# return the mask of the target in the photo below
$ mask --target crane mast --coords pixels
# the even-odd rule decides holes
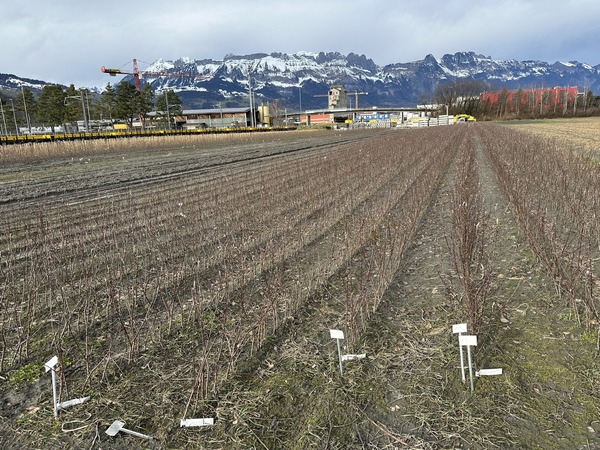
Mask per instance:
[[[357,91],[348,93],[350,95],[355,95],[355,109],[358,109],[358,96],[361,95],[368,95],[368,92],[360,92]]]
[[[139,71],[138,66],[137,59],[133,58],[133,72],[124,71],[119,68],[108,68],[104,66],[101,67],[101,72],[105,73],[111,76],[122,75],[133,75],[134,79],[134,85],[138,93],[140,90],[140,80],[141,76],[158,77],[168,76],[169,77],[190,77],[204,79],[211,78],[205,75],[174,72],[161,72]]]

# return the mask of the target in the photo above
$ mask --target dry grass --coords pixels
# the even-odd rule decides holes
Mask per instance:
[[[555,139],[562,144],[577,148],[587,152],[594,152],[598,158],[600,155],[600,117],[592,117],[588,118],[561,119],[549,120],[544,120],[521,123],[512,126],[538,136],[549,139]]]
[[[0,164],[9,163],[40,160],[45,160],[53,158],[90,156],[95,155],[104,155],[108,153],[118,153],[154,149],[182,148],[219,143],[227,144],[241,141],[248,142],[255,142],[265,139],[264,133],[209,133],[200,135],[152,136],[114,138],[102,139],[29,143],[0,146]],[[288,131],[276,131],[268,133],[270,135],[293,134]]]

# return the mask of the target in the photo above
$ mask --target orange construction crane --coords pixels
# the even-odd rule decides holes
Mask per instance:
[[[133,71],[131,72],[124,71],[120,69],[101,67],[101,71],[110,75],[111,76],[122,75],[133,75],[134,79],[134,84],[136,91],[140,92],[140,76],[152,76],[157,77],[161,76],[182,77],[191,77],[205,79],[211,78],[209,76],[197,74],[193,74],[172,72],[153,72],[145,71],[139,72],[138,67],[137,61],[134,57],[133,62]]]

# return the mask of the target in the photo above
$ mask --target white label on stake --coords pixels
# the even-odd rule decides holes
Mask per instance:
[[[45,372],[49,372],[48,371],[53,369],[54,367],[58,362],[58,357],[56,356],[55,356],[49,360],[49,361],[45,363],[44,368],[45,366]]]
[[[210,426],[214,425],[214,418],[200,418],[196,419],[181,419],[180,423],[180,427],[193,427]]]
[[[342,361],[345,361],[357,359],[364,359],[366,356],[366,354],[348,354],[342,356]]]
[[[330,335],[332,339],[344,339],[344,335],[343,331],[340,330],[330,329]]]
[[[452,325],[452,332],[453,334],[460,333],[466,333],[467,331],[467,323],[460,323],[462,324],[458,324]]]
[[[463,334],[459,335],[459,344],[462,346],[477,346],[477,336],[475,335],[461,335]]]
[[[495,368],[493,369],[481,369],[480,371],[476,372],[476,376],[478,377],[485,376],[489,376],[502,375],[504,369],[500,368]]]
[[[84,403],[90,399],[89,395],[88,397],[81,398],[69,400],[58,404],[57,407],[59,409],[64,409],[68,407]]]

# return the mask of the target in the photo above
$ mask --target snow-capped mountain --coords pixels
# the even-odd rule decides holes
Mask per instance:
[[[42,89],[44,85],[49,84],[43,81],[20,77],[12,74],[4,74],[0,73],[0,90],[8,92],[15,91],[13,92],[19,91],[20,92],[22,88],[28,89],[34,91],[38,91]]]
[[[227,55],[221,61],[184,58],[174,61],[159,60],[143,71],[150,72],[180,72],[207,77],[144,77],[157,90],[174,89],[188,106],[211,107],[216,102],[247,98],[249,74],[257,102],[279,99],[283,105],[291,109],[304,108],[320,108],[326,106],[326,99],[314,96],[325,94],[331,85],[343,84],[347,92],[368,92],[367,96],[360,96],[359,104],[363,106],[410,106],[422,101],[430,101],[437,84],[460,79],[471,79],[484,82],[490,89],[509,89],[558,86],[576,86],[594,91],[600,90],[600,66],[595,67],[577,62],[557,62],[553,64],[540,61],[497,60],[471,52],[463,52],[444,55],[440,60],[429,54],[423,60],[379,66],[364,55],[332,53],[299,52],[291,54],[282,53],[256,54],[243,56]]]
[[[417,61],[379,66],[364,55],[316,52],[299,52],[291,54],[280,53],[244,55],[226,55],[222,60],[183,58],[172,61],[161,59],[141,70],[142,82],[150,83],[155,91],[160,92],[166,89],[174,89],[188,108],[210,108],[218,104],[229,106],[246,103],[248,96],[248,85],[251,80],[256,103],[278,100],[290,110],[319,108],[326,108],[327,100],[322,97],[332,85],[343,84],[347,92],[369,92],[359,98],[359,106],[410,106],[420,102],[430,102],[437,85],[454,80],[467,79],[482,81],[490,90],[563,86],[578,86],[580,90],[600,91],[600,68],[577,62],[556,62],[552,64],[540,61],[497,60],[471,52],[449,53],[438,59],[431,54]],[[5,86],[10,76],[0,75],[0,90]],[[348,95],[349,100],[355,101],[355,95]],[[126,76],[124,81],[132,81],[132,76]]]

